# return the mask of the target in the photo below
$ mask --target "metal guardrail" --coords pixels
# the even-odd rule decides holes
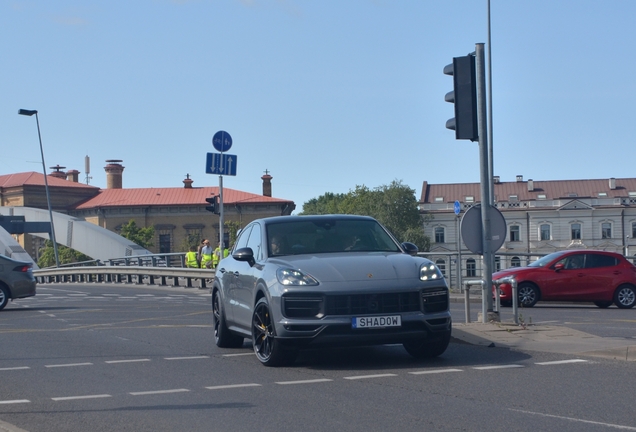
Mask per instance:
[[[215,270],[211,269],[182,268],[174,267],[131,266],[118,265],[102,265],[98,266],[89,266],[41,269],[32,271],[38,283],[66,283],[79,282],[143,284],[169,286],[183,286],[187,288],[197,287],[203,289],[210,287],[215,276]]]

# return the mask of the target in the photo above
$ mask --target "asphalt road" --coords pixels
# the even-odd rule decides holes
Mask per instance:
[[[14,427],[29,431],[248,431],[373,431],[388,430],[423,431],[505,431],[552,430],[567,431],[636,430],[636,419],[632,405],[634,363],[580,358],[546,353],[530,353],[453,343],[441,358],[417,362],[399,346],[391,346],[304,352],[291,368],[265,368],[258,363],[247,340],[241,349],[219,349],[213,344],[209,293],[195,289],[154,288],[130,286],[72,284],[40,286],[37,297],[15,301],[0,314],[0,431]],[[588,322],[591,312],[586,308],[571,308],[569,321]],[[612,323],[617,319],[616,309],[600,310],[599,322]],[[463,309],[452,306],[455,320],[463,319]],[[543,308],[537,313],[563,314]]]
[[[532,308],[519,309],[519,319],[527,324],[564,326],[601,337],[609,337],[636,338],[636,309],[620,309],[615,306],[605,309],[599,308],[591,303],[574,303],[540,302]],[[454,322],[465,322],[465,310],[464,303],[451,303],[451,310]],[[515,322],[511,307],[502,307],[500,317],[503,322]],[[470,309],[472,322],[478,322],[478,315],[482,310],[481,303],[472,303]]]

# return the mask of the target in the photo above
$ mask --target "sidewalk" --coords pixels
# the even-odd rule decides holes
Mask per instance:
[[[636,340],[630,340],[622,338],[608,338],[600,337],[562,326],[530,325],[523,327],[512,322],[487,323],[477,322],[470,323],[454,322],[452,333],[453,340],[480,346],[490,346],[510,348],[529,351],[536,351],[595,357],[627,361],[636,361]],[[451,302],[464,302],[464,294],[451,293]],[[481,296],[472,296],[471,292],[471,306],[475,303],[481,303]]]

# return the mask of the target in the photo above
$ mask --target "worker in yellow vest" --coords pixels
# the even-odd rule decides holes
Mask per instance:
[[[221,259],[226,258],[229,254],[229,248],[225,247],[222,254],[220,250],[221,244],[219,243],[217,247],[214,251],[213,258],[213,264],[214,268],[216,268]]]
[[[196,248],[195,246],[191,246],[185,256],[185,263],[187,268],[199,268],[199,264],[197,255]]]
[[[213,256],[213,267],[216,268],[221,259],[220,254],[220,242],[214,251]]]
[[[210,244],[209,240],[206,239],[201,249],[200,256],[201,268],[211,268],[213,263],[213,250]]]

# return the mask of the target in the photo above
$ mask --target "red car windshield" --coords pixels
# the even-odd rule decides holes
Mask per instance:
[[[534,262],[528,265],[528,267],[543,267],[551,262],[555,259],[563,255],[566,252],[557,252],[545,256]]]

